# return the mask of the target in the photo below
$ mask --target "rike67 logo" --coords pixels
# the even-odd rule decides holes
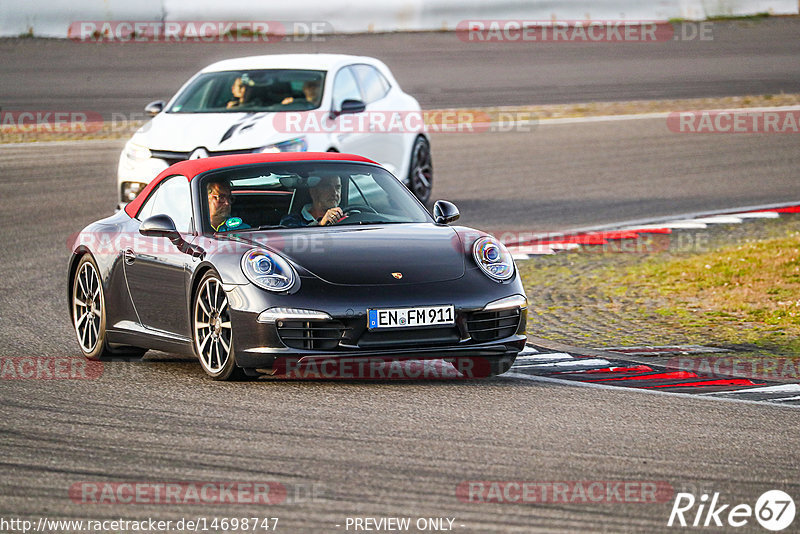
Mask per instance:
[[[782,531],[791,525],[796,514],[795,504],[791,496],[780,490],[771,490],[762,494],[756,501],[754,508],[745,503],[733,505],[720,499],[720,493],[716,492],[711,497],[704,493],[698,499],[691,493],[678,493],[672,507],[667,526],[694,527],[721,527],[725,526],[737,528],[748,525],[753,518],[764,528],[771,531]]]

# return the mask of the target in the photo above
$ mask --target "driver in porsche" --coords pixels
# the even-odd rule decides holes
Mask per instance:
[[[340,221],[344,216],[343,210],[339,206],[341,199],[341,180],[339,176],[319,177],[319,183],[308,189],[312,202],[304,206],[299,214],[288,214],[281,221],[281,225],[289,227],[310,226],[318,225],[323,226],[334,224]]]

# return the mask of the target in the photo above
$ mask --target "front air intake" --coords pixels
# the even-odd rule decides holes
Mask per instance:
[[[473,340],[480,342],[487,342],[502,339],[511,336],[517,331],[520,320],[520,309],[517,308],[503,310],[483,312],[474,312],[468,315],[467,320],[467,329],[470,336]]]
[[[276,324],[278,334],[281,340],[287,347],[308,350],[331,350],[337,347],[345,330],[344,326],[340,321],[326,320],[314,320],[310,321],[292,320],[278,320]]]

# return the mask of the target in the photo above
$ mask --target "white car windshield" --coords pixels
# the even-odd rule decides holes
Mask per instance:
[[[167,113],[202,113],[300,111],[315,109],[320,106],[326,71],[283,69],[269,69],[214,72],[200,74],[185,88],[179,94],[171,106],[167,109]]]

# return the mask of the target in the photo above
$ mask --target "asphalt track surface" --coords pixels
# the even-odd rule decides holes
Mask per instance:
[[[280,517],[283,532],[337,532],[350,516],[454,517],[462,532],[520,532],[565,530],[664,531],[672,503],[548,504],[477,504],[459,501],[455,488],[467,480],[588,481],[655,481],[692,492],[719,491],[732,502],[754,502],[762,492],[776,487],[798,496],[797,428],[800,410],[696,398],[657,396],[622,390],[595,390],[509,377],[480,381],[214,383],[206,379],[196,362],[151,352],[142,362],[109,362],[97,380],[1,380],[4,479],[0,483],[0,512],[4,517],[129,518],[229,517],[236,515]],[[534,133],[436,136],[440,191],[461,205],[468,223],[502,226],[507,216],[498,193],[481,203],[482,168],[469,167],[477,143],[488,143],[489,168],[529,165],[546,178],[541,162],[514,162],[528,151],[528,136],[553,141],[575,140],[549,156],[552,166],[560,160],[581,168],[571,179],[551,177],[549,187],[531,187],[527,200],[549,204],[551,211],[525,210],[518,191],[514,206],[529,226],[545,226],[551,219],[564,226],[639,216],[658,207],[665,212],[753,201],[779,201],[792,190],[791,160],[797,146],[780,138],[714,136],[707,162],[695,143],[696,159],[678,164],[734,177],[726,189],[672,172],[674,183],[665,183],[662,170],[676,163],[672,143],[693,145],[679,135],[664,133],[659,120],[545,127]],[[0,356],[78,356],[66,311],[64,270],[68,235],[112,208],[114,188],[111,175],[121,141],[0,147],[2,239],[0,314],[6,319]],[[204,481],[278,482],[300,495],[279,506],[77,504],[69,499],[69,488],[80,482],[167,482]],[[616,155],[640,189],[637,194],[620,172],[608,172],[586,184],[583,177],[596,175],[596,163],[569,156],[568,149],[583,136],[601,138],[610,146],[631,145]],[[731,195],[711,205],[697,198],[705,187],[708,200],[717,192]],[[500,155],[499,147],[518,146],[515,156]],[[610,206],[587,214],[585,203]],[[676,198],[657,201],[663,188]],[[312,486],[318,494],[313,500],[305,495]],[[781,172],[765,172],[766,163]]]
[[[695,494],[719,492],[726,503],[754,503],[765,490],[782,489],[798,499],[798,409],[693,397],[646,394],[622,389],[588,389],[509,376],[483,381],[334,382],[290,381],[223,384],[208,381],[195,361],[152,352],[139,362],[109,362],[95,380],[0,380],[2,476],[0,480],[0,516],[90,519],[278,516],[282,532],[343,532],[347,516],[451,517],[460,532],[665,531],[672,503],[601,503],[476,504],[459,501],[455,488],[469,480],[580,481],[657,481]],[[796,200],[796,140],[791,136],[694,136],[669,133],[662,119],[640,121],[542,126],[531,132],[437,135],[434,139],[437,197],[450,198],[462,208],[464,223],[488,228],[563,229],[637,218]],[[64,275],[68,235],[111,210],[114,200],[113,174],[121,141],[0,147],[0,290],[0,315],[4,320],[0,357],[76,357],[78,353],[66,312]],[[287,502],[277,506],[219,505],[77,504],[70,499],[69,489],[80,482],[179,482],[184,481],[281,482],[291,491]],[[119,50],[121,70],[130,62],[147,65],[147,58],[133,59]],[[54,97],[54,107],[71,105]],[[759,530],[752,519],[747,530]],[[306,495],[314,485],[317,497]]]
[[[789,93],[800,92],[800,19],[795,17],[712,23],[710,40],[623,43],[541,42],[464,42],[452,32],[327,37],[323,42],[161,44],[157,43],[79,43],[61,40],[0,39],[0,54],[4,58],[0,70],[0,106],[5,110],[71,110],[96,111],[108,118],[113,113],[141,113],[145,104],[156,99],[169,99],[190,75],[214,61],[233,57],[278,53],[332,52],[375,56],[388,63],[402,87],[419,100],[424,109],[437,108],[541,104]],[[691,35],[694,30],[677,27],[675,35]]]

